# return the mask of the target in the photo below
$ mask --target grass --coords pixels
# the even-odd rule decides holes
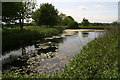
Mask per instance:
[[[119,80],[120,76],[119,78],[120,73],[119,75],[120,70],[118,66],[120,65],[118,59],[120,57],[119,53],[120,54],[119,50],[120,48],[119,44],[120,44],[118,41],[120,40],[120,35],[119,37],[118,29],[114,30],[109,32],[109,33],[102,37],[96,39],[90,42],[86,45],[83,48],[80,53],[74,56],[70,61],[67,68],[65,68],[63,72],[61,74],[57,73],[56,73],[53,75],[47,75],[35,74],[34,76],[24,75],[20,75],[19,73],[9,72],[5,75],[3,75],[3,78],[62,78],[62,79],[66,78],[70,78],[72,80],[73,78],[76,79],[112,79]]]
[[[3,51],[4,51],[20,47],[21,46],[28,44],[35,40],[38,40],[42,38],[54,35],[59,35],[57,34],[61,33],[62,30],[61,30],[57,28],[48,27],[36,26],[28,26],[24,27],[24,30],[22,31],[18,28],[6,28],[2,30],[2,36],[3,34],[2,41],[3,45],[2,46]]]
[[[59,77],[70,78],[74,78],[87,79],[89,78],[94,79],[92,78],[99,79],[97,78],[102,79],[112,79],[116,78],[117,79],[119,78],[119,74],[118,69],[119,71],[118,62],[119,55],[118,46],[119,48],[118,41],[118,33],[114,32],[112,32],[108,34],[103,37],[96,39],[92,41],[85,46],[83,48],[79,55],[78,53],[71,61],[70,59],[69,66],[69,67],[65,69],[63,74]]]

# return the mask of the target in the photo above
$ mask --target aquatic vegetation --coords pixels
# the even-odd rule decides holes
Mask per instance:
[[[18,28],[6,28],[2,30],[2,36],[3,34],[2,39],[3,46],[2,44],[3,51],[6,51],[7,50],[16,48],[30,43],[33,41],[38,40],[42,38],[54,35],[59,35],[57,34],[62,33],[60,32],[62,31],[57,28],[48,27],[44,27],[40,26],[42,27],[38,26],[26,26],[24,30],[22,31]]]
[[[86,45],[83,48],[80,53],[76,55],[70,60],[68,66],[62,71],[64,72],[59,73],[55,73],[52,75],[42,75],[38,73],[32,75],[22,75],[18,73],[16,74],[17,73],[8,72],[8,74],[3,75],[3,78],[63,78],[61,79],[67,78],[74,79],[72,78],[79,79],[119,79],[119,66],[118,62],[119,54],[118,48],[119,50],[119,44],[118,40],[120,39],[119,34],[116,30],[114,31],[112,31],[103,36],[96,39],[90,42]]]

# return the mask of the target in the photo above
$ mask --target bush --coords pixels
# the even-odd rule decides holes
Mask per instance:
[[[78,23],[77,22],[73,22],[72,25],[71,23],[69,28],[75,29],[79,28],[78,25]]]

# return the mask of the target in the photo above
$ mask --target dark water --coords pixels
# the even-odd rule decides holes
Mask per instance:
[[[1,59],[3,63],[3,70],[8,69],[12,70],[16,72],[21,72],[21,74],[28,74],[33,75],[31,74],[36,73],[38,72],[43,74],[45,73],[49,74],[60,71],[65,67],[64,65],[68,63],[69,59],[71,59],[74,55],[78,54],[84,45],[85,45],[92,40],[103,35],[106,32],[102,31],[69,31],[60,36],[56,36],[52,38],[45,38],[44,40],[40,40],[35,43],[32,45],[25,47],[21,47],[20,49],[11,51],[9,52],[3,53],[5,54],[0,57],[0,61]],[[64,35],[64,34],[68,34],[66,33],[72,33],[72,35]],[[8,67],[9,64],[9,69]]]

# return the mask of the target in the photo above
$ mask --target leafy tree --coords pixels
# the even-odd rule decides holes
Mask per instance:
[[[33,10],[35,7],[35,1],[33,0],[26,0],[23,2],[3,2],[2,7],[2,11],[3,9],[2,14],[3,14],[2,17],[2,22],[3,22],[9,25],[12,24],[14,24],[19,20],[21,31],[23,28],[24,20],[27,19],[31,18],[31,13],[32,15]]]
[[[40,13],[39,9],[37,10],[32,14],[32,18],[33,18],[35,23],[37,23],[37,25],[40,25],[39,21],[40,17],[39,19]]]
[[[52,26],[57,25],[58,21],[58,12],[56,8],[55,10],[55,8],[52,4],[46,3],[42,4],[41,4],[39,9],[34,12],[32,16],[32,17],[38,25],[43,25]]]
[[[64,24],[67,26],[69,27],[67,28],[78,28],[78,24],[71,16],[67,16],[64,20]]]
[[[62,13],[58,16],[63,20],[67,17],[65,14]]]
[[[64,14],[62,13],[57,16],[59,16],[58,19],[58,24],[61,25],[65,25],[64,22],[64,21],[67,16]]]
[[[74,19],[70,16],[67,16],[66,18],[65,16],[64,23],[66,26],[70,26],[74,23]]]
[[[75,29],[79,28],[79,27],[77,22],[73,22],[70,26],[70,28],[74,28]]]
[[[115,26],[119,23],[116,21],[115,21],[111,23],[114,27]]]
[[[19,3],[17,2],[3,2],[2,5],[2,22],[7,23],[5,24],[9,27],[10,22],[11,23],[15,23],[15,20],[19,19],[18,18],[18,12],[20,11],[19,8]]]
[[[30,19],[32,15],[34,8],[35,10],[35,4],[36,6],[35,0],[27,0],[27,1],[20,3],[19,10],[20,10],[18,14],[19,18],[19,21],[21,30],[23,30],[23,26],[25,18],[26,19]]]
[[[83,20],[81,24],[84,26],[88,26],[90,23],[88,20],[88,19],[83,18]]]

